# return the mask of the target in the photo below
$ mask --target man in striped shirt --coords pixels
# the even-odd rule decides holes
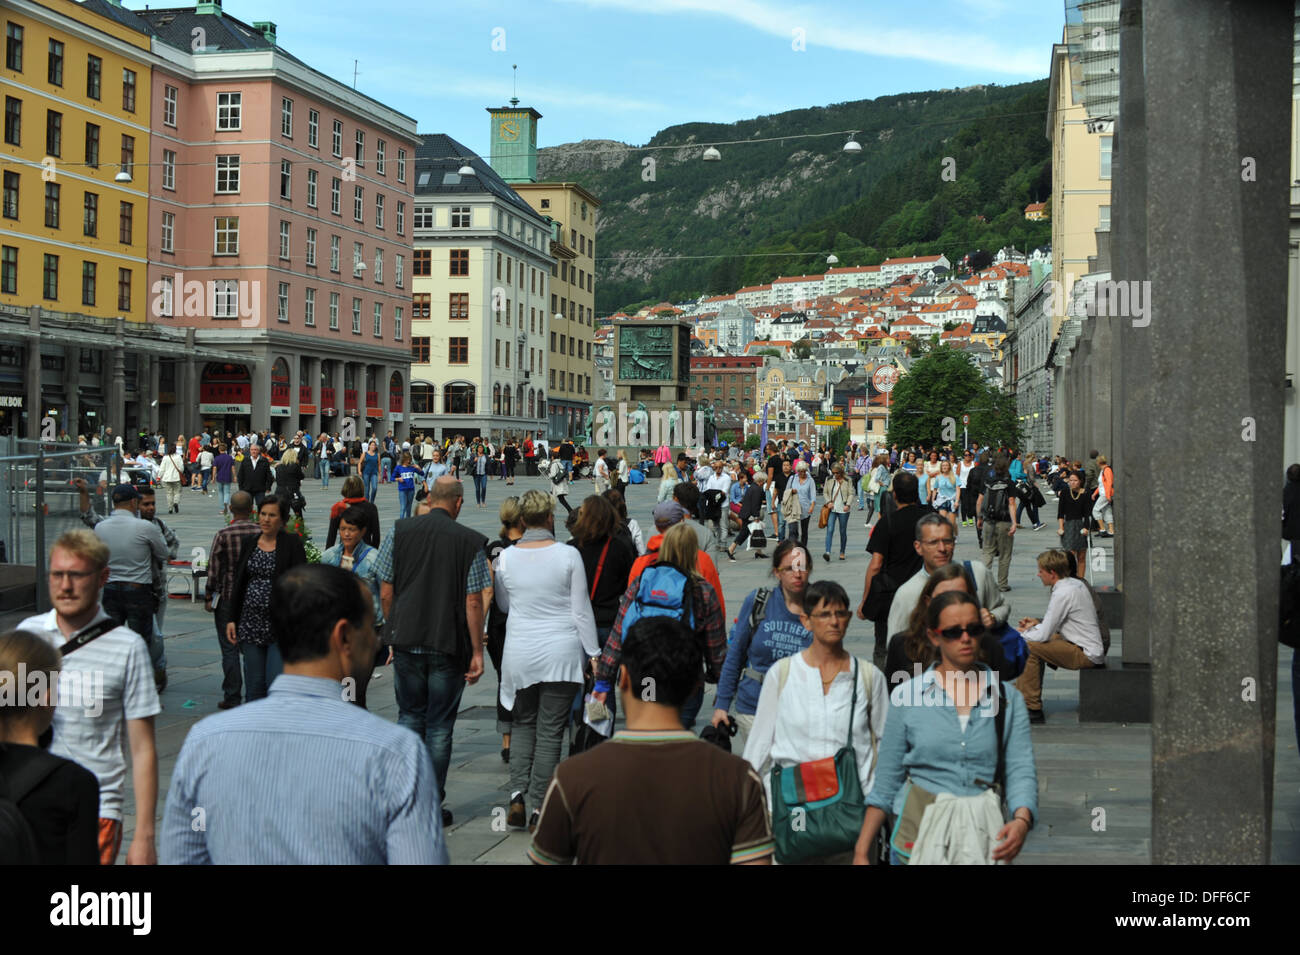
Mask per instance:
[[[284,661],[284,673],[274,681],[267,697],[203,719],[190,732],[176,761],[164,816],[160,848],[163,864],[447,864],[433,761],[419,736],[351,703],[358,685],[369,677],[378,645],[372,596],[363,582],[341,568],[309,563],[293,568],[274,581],[271,604],[271,627]]]
[[[699,683],[699,649],[691,630],[672,617],[661,616],[641,618],[628,632],[618,676],[628,729],[616,733],[609,742],[560,763],[549,785],[528,857],[536,864],[771,864],[774,846],[763,784],[747,762],[681,729],[680,707]]]

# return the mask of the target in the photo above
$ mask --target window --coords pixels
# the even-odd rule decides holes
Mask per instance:
[[[552,331],[550,334],[550,349],[553,353],[556,349],[556,332]]]
[[[119,243],[128,245],[132,244],[133,226],[133,204],[129,202],[120,202],[119,235]]]
[[[464,206],[452,207],[451,214],[451,228],[470,228],[470,207]]]
[[[394,278],[396,287],[401,289],[404,279],[404,256],[396,253],[394,265]]]
[[[161,223],[160,246],[162,252],[174,252],[174,234],[175,214],[168,212],[163,212],[161,218]]]
[[[291,169],[292,163],[288,160],[281,160],[280,165],[280,197],[287,200],[291,199]]]
[[[215,217],[215,240],[214,255],[237,255],[239,242],[239,217]]]
[[[382,338],[382,303],[376,301],[373,305],[373,336],[377,338]]]
[[[306,239],[305,264],[308,266],[316,266],[317,229],[307,228],[306,233]]]
[[[382,249],[376,249],[374,264],[374,279],[376,283],[382,283],[384,259]]]
[[[427,276],[431,275],[431,250],[425,249],[416,249],[413,253],[413,261],[412,274],[415,276]],[[451,252],[454,256],[455,251]]]
[[[48,109],[47,114],[46,145],[46,154],[53,157],[61,157],[62,118],[62,114]]]
[[[357,335],[361,334],[361,299],[355,297],[352,301],[352,332]]]
[[[95,305],[96,297],[96,277],[97,267],[96,263],[87,261],[83,263],[82,282],[82,304],[91,306]],[[165,314],[171,314],[170,310]]]
[[[121,158],[120,169],[128,175],[133,175],[134,151],[134,137],[123,134],[121,142]]]
[[[163,179],[162,184],[164,189],[171,190],[175,190],[175,177],[176,161],[177,155],[175,151],[164,149],[162,154],[163,158]]]
[[[1112,146],[1113,136],[1102,136],[1100,139],[1100,163],[1099,178],[1104,179],[1111,179],[1111,174]]]
[[[362,243],[358,243],[354,242],[353,269],[353,278],[361,278],[364,268],[364,253]]]
[[[449,364],[468,364],[469,356],[469,337],[451,337],[449,340]]]
[[[44,255],[43,292],[44,298],[53,300],[58,298],[58,256],[47,254]]]
[[[164,89],[163,110],[163,121],[165,125],[174,128],[177,124],[177,108],[178,90],[175,86],[166,85]]]
[[[513,280],[512,277],[512,272],[513,260],[508,258],[506,260],[506,280],[507,284],[511,284]]]
[[[21,100],[13,97],[5,96],[4,143],[17,146],[21,144]]]
[[[414,210],[413,229],[428,229],[433,227],[433,208],[428,206],[416,206]]]
[[[95,124],[87,123],[85,133],[85,164],[90,167],[97,167],[99,163],[99,153],[100,127]]]
[[[396,203],[396,231],[398,236],[404,236],[405,232],[405,203],[400,201]]]
[[[330,243],[330,271],[336,273],[340,271],[340,237],[336,235],[332,235]]]
[[[332,155],[336,157],[341,157],[342,136],[343,125],[340,120],[334,120],[332,130]]]
[[[340,180],[337,178],[332,178],[331,185],[331,213],[335,215],[340,215]]]
[[[315,327],[315,311],[316,289],[307,287],[304,291],[304,325],[308,327]]]
[[[281,221],[279,224],[279,258],[286,260],[290,258],[290,232],[291,226],[289,221]]]
[[[406,183],[406,151],[399,148],[397,152],[397,181],[401,183]]]
[[[338,331],[339,311],[340,297],[338,292],[330,292],[329,315],[329,326],[330,330]]]
[[[384,229],[385,211],[385,197],[381,194],[376,194],[375,199],[375,227],[378,229]]]
[[[503,256],[499,251],[496,255],[496,278],[499,282],[502,277]]]
[[[242,126],[242,93],[238,92],[217,93],[217,130],[240,130]]]
[[[467,320],[469,317],[469,293],[449,293],[449,319],[454,320]]]
[[[413,336],[411,349],[412,361],[416,363],[429,363],[430,359],[430,338],[426,336],[417,337]]]
[[[135,112],[136,96],[136,82],[137,76],[135,71],[123,68],[122,94],[123,110],[127,112]]]
[[[363,186],[354,186],[354,221],[360,222],[363,221]]]
[[[58,229],[60,220],[60,187],[58,183],[48,182],[45,185],[45,227],[52,229]]]
[[[358,166],[364,166],[364,151],[365,135],[362,130],[357,130],[355,134],[355,158]]]
[[[307,173],[307,190],[306,199],[308,207],[313,208],[317,208],[318,186],[318,171],[314,169],[309,169]]]
[[[292,138],[293,132],[292,128],[293,124],[293,103],[292,99],[286,97],[282,97],[281,116],[281,128],[282,136],[288,138]]]
[[[93,55],[88,55],[87,62],[87,97],[98,101],[101,97],[100,91],[101,85],[102,59]]]
[[[8,21],[6,35],[6,69],[21,72],[23,67],[22,55],[23,51],[23,41],[24,27]]]
[[[417,293],[413,295],[412,312],[412,319],[429,319],[431,316],[431,293]]]
[[[118,309],[128,312],[131,308],[131,282],[132,272],[128,269],[119,268],[118,295]]]
[[[541,210],[550,210],[550,199],[545,198],[541,200]]]
[[[318,148],[319,112],[314,109],[309,110],[308,125],[308,145],[313,148]]]
[[[395,341],[401,341],[403,334],[403,308],[400,306],[394,306],[393,335]]]
[[[91,237],[97,237],[97,221],[98,199],[97,194],[86,192],[84,198],[83,235]]]
[[[281,322],[288,322],[289,287],[288,283],[278,282],[277,307],[277,320]]]
[[[443,401],[444,413],[451,414],[473,414],[475,407],[475,390],[473,385],[461,384],[447,384],[443,390]]]
[[[500,349],[501,341],[498,339],[494,341],[494,367],[500,367],[501,362],[500,359]],[[499,409],[494,409],[494,413],[499,413]]]
[[[215,192],[220,193],[238,193],[240,189],[240,155],[216,155],[216,175]]]
[[[385,175],[385,141],[381,139],[376,139],[375,170],[377,174]]]
[[[17,294],[17,273],[18,251],[16,247],[4,246],[0,249],[0,293],[7,294]]]
[[[215,319],[238,319],[238,282],[234,279],[215,279],[213,283],[213,313]]]
[[[1099,206],[1098,230],[1108,231],[1110,228],[1110,211],[1111,207],[1108,205]]]
[[[450,252],[450,269],[449,274],[452,276],[469,276],[469,249],[452,249]]]
[[[62,42],[50,39],[48,47],[47,80],[52,85],[61,87],[63,83],[63,68],[64,46]]]

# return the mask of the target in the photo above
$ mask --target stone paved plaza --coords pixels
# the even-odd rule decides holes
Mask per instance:
[[[1017,862],[1024,864],[1091,864],[1148,863],[1150,854],[1151,745],[1148,725],[1079,724],[1077,674],[1047,669],[1044,683],[1047,724],[1032,728],[1039,783],[1040,818]],[[507,806],[507,767],[500,759],[500,738],[495,733],[496,675],[489,663],[483,680],[466,690],[456,728],[446,804],[456,818],[447,836],[452,863],[523,863],[528,835],[495,830],[493,810]],[[160,766],[160,817],[175,758],[191,725],[214,712],[221,697],[221,671],[212,616],[184,597],[170,601],[166,619],[169,683],[156,725]],[[1278,863],[1300,863],[1300,772],[1293,715],[1289,648],[1280,649],[1272,859]],[[1056,543],[1053,500],[1043,509],[1047,526],[1037,533],[1024,526],[1017,532],[1010,581],[1011,621],[1043,614],[1049,594],[1036,577],[1035,555]],[[856,509],[850,520],[848,560],[823,563],[820,533],[812,525],[813,579],[829,577],[842,583],[854,601],[860,599],[867,562],[867,532]],[[186,489],[179,515],[165,516],[180,538],[182,559],[197,545],[206,548],[223,522],[216,499]],[[769,562],[758,561],[741,551],[735,564],[717,555],[730,625],[748,591],[771,582]],[[489,536],[495,536],[497,506],[505,495],[548,486],[544,479],[520,477],[513,488],[494,478],[489,484],[487,509],[474,507],[472,484],[460,520]],[[336,477],[324,491],[316,480],[305,484],[308,523],[323,549],[330,504],[338,499],[342,481]],[[372,712],[396,721],[391,668],[378,669],[367,694]],[[654,532],[650,517],[658,487],[658,480],[628,489],[629,510],[649,535]],[[871,659],[872,625],[853,619],[847,645],[853,653]],[[395,486],[384,484],[376,502],[387,528],[398,513]],[[973,526],[959,529],[956,560],[979,558]],[[128,788],[122,862],[134,827],[134,805]],[[1107,569],[1094,575],[1096,584],[1111,584],[1110,541],[1096,542],[1107,550]],[[590,482],[574,483],[570,503],[576,505],[591,489]],[[1118,662],[1123,634],[1114,630],[1110,657]],[[1105,831],[1093,831],[1097,808],[1105,810]],[[712,708],[710,687],[697,731]],[[26,614],[8,614],[0,622],[10,627]]]

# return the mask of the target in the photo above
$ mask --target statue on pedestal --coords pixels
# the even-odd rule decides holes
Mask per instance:
[[[681,427],[681,413],[677,408],[676,404],[672,403],[668,416],[668,444],[671,445],[678,443],[678,439],[684,438]]]

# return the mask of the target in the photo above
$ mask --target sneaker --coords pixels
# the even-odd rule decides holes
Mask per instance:
[[[1036,531],[1040,530],[1046,525],[1041,522],[1033,526],[1033,529]]]
[[[224,699],[217,704],[219,710],[227,710],[232,709],[240,705],[239,699],[231,700]]]
[[[830,555],[828,552],[823,554],[823,557],[824,561],[829,562],[830,560]]]
[[[1002,592],[1008,592],[1012,589],[1007,585],[999,585],[999,590]]]
[[[452,812],[446,808],[442,808],[441,812],[442,824],[444,830],[452,825],[454,818]]]
[[[732,552],[728,549],[727,554],[728,560],[732,562],[736,562],[736,558]]]
[[[535,832],[540,819],[540,810],[535,809],[529,817],[528,830],[531,833]]]
[[[1041,724],[1045,723],[1045,712],[1041,709],[1027,709],[1030,724]]]
[[[526,808],[522,792],[514,792],[511,797],[507,819],[507,828],[521,831],[526,828]]]

